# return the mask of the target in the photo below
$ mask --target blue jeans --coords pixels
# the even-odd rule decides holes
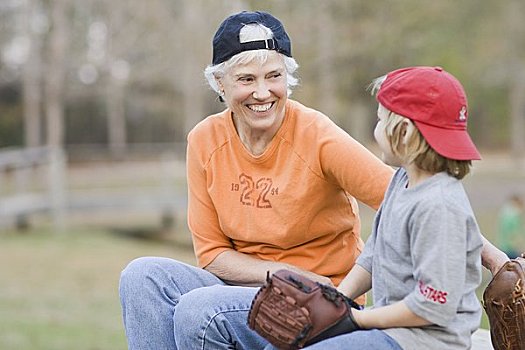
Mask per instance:
[[[196,349],[208,350],[215,349],[243,349],[252,350],[263,349],[269,343],[248,327],[247,317],[251,302],[258,288],[228,286],[221,280],[205,270],[170,259],[164,258],[147,257],[134,260],[125,268],[121,275],[119,290],[123,313],[123,320],[129,349],[175,350]]]
[[[403,350],[394,339],[393,339],[384,332],[376,329],[369,330],[357,331],[351,333],[345,334],[331,338],[325,340],[304,348],[306,350],[324,350],[328,349],[333,350],[359,350],[363,349],[372,350]],[[278,350],[271,345],[267,345],[264,350]]]
[[[123,318],[129,349],[176,350],[190,349],[211,350],[227,349],[266,350],[275,348],[247,326],[247,318],[251,303],[259,288],[229,286],[212,274],[202,269],[170,259],[164,258],[147,257],[134,260],[124,270],[121,275],[119,292],[123,313]],[[377,330],[368,330],[341,335],[305,348],[310,350],[329,349],[357,349],[402,350],[397,343],[384,332]]]
[[[369,330],[363,330],[337,336],[312,345],[303,349],[312,350],[318,350],[329,349],[333,350],[344,349],[363,349],[386,350],[402,350],[398,343],[384,332],[376,329]]]

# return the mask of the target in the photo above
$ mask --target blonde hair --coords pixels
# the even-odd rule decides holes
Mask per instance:
[[[386,137],[391,146],[392,152],[406,164],[413,164],[421,169],[432,173],[445,172],[458,179],[461,179],[469,173],[472,162],[469,160],[456,160],[445,157],[439,154],[433,149],[430,146],[412,121],[408,118],[402,116],[390,111],[383,106],[388,113],[385,123],[385,129]]]
[[[398,157],[406,164],[412,163],[419,168],[432,173],[445,172],[458,179],[464,178],[470,171],[472,164],[471,160],[456,160],[445,157],[437,153],[427,142],[410,118],[399,115],[389,110],[379,103],[380,108],[384,109],[387,115],[386,117],[385,132],[393,153]],[[381,86],[388,76],[384,75],[373,80],[368,87],[372,95],[376,95],[381,88]]]

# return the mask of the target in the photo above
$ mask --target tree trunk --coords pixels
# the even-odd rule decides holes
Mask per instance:
[[[337,81],[335,71],[335,62],[334,55],[335,51],[334,38],[335,33],[333,19],[330,2],[319,1],[317,4],[317,10],[312,12],[316,22],[317,36],[318,61],[317,65],[318,71],[318,78],[316,90],[319,99],[318,104],[319,110],[329,116],[331,119],[340,124],[338,112],[337,91]]]
[[[106,68],[108,76],[106,99],[107,114],[108,138],[109,148],[111,156],[115,159],[119,159],[123,157],[126,151],[127,141],[127,136],[125,110],[125,86],[127,77],[122,77],[115,73],[115,66],[121,52],[126,49],[121,47],[120,41],[125,39],[117,37],[115,33],[122,29],[125,25],[122,12],[122,6],[113,1],[110,5],[109,25]]]
[[[511,148],[512,155],[514,159],[514,164],[525,167],[525,79],[525,70],[522,58],[525,52],[522,43],[525,32],[522,25],[523,17],[523,4],[517,0],[513,0],[507,7],[506,18],[506,22],[508,26],[507,44],[510,61],[508,65],[509,71],[509,101]]]
[[[121,159],[124,155],[126,151],[126,142],[127,137],[126,132],[125,107],[124,102],[124,85],[114,81],[115,79],[110,77],[110,83],[109,81],[106,97],[106,101],[108,112],[108,127],[109,147],[111,155],[114,159]]]
[[[183,96],[184,134],[187,134],[204,116],[204,97],[203,70],[206,64],[204,60],[199,57],[203,57],[202,53],[196,52],[196,45],[191,45],[194,40],[200,41],[204,39],[201,31],[196,31],[193,29],[206,25],[206,18],[202,17],[203,9],[202,11],[203,3],[199,0],[187,0],[182,3],[183,15],[179,26],[180,33],[192,32],[187,35],[181,34],[179,38],[184,46],[185,55],[183,55],[182,74],[181,73],[182,80],[175,79],[176,84],[180,84],[179,88]]]
[[[512,77],[510,84],[509,102],[510,106],[510,121],[511,143],[512,153],[516,160],[522,160],[525,156],[525,70],[522,65],[516,65]]]
[[[35,14],[35,0],[26,0],[25,4],[24,25],[29,44],[28,58],[23,67],[23,92],[24,126],[24,141],[26,147],[36,147],[41,145],[41,113],[40,108],[41,100],[40,77],[41,66],[40,57],[40,44],[39,39],[35,32],[31,26],[31,21]]]
[[[64,136],[64,91],[65,69],[66,37],[67,26],[66,21],[66,8],[67,0],[55,0],[50,3],[52,16],[51,21],[52,27],[49,42],[49,52],[46,75],[46,105],[47,127],[47,142],[49,147],[54,148],[59,148],[63,146]]]

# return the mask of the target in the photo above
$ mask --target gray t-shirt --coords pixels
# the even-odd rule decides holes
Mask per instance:
[[[374,307],[386,306],[403,300],[412,312],[434,324],[418,328],[392,328],[384,330],[406,350],[437,349],[469,349],[471,345],[471,334],[480,326],[481,308],[475,292],[481,281],[481,256],[482,240],[476,220],[461,182],[445,173],[438,173],[413,188],[407,189],[408,181],[405,169],[401,168],[395,173],[382,205],[375,218],[373,230],[357,263],[372,274],[372,288]]]

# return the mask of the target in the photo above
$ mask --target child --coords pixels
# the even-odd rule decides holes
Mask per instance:
[[[376,349],[470,349],[471,335],[479,326],[481,310],[475,291],[481,281],[481,254],[482,240],[473,211],[460,180],[469,172],[472,161],[481,158],[467,131],[467,100],[461,84],[451,75],[439,67],[412,67],[394,71],[373,82],[373,93],[377,92],[378,108],[378,120],[374,133],[386,163],[399,168],[394,175],[381,207],[376,215],[372,233],[354,267],[340,284],[338,290],[353,299],[373,288],[374,308],[353,311],[356,322],[363,330],[342,335],[314,345],[308,349],[337,348],[336,344],[345,344],[345,349],[371,348]]]
[[[519,195],[515,194],[510,196],[501,209],[498,218],[498,246],[507,254],[509,258],[513,259],[519,256],[524,234],[523,218],[524,204],[522,199]]]

